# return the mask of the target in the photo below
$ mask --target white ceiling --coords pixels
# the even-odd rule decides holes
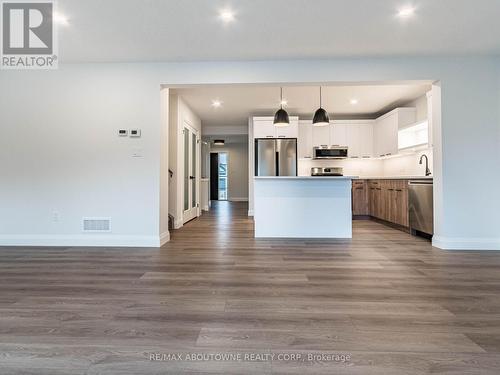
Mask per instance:
[[[172,93],[180,95],[194,112],[202,119],[203,126],[242,126],[248,124],[248,117],[252,115],[259,115],[272,116],[279,107],[280,99],[280,88],[276,86],[242,85],[223,86],[196,86],[172,89]],[[430,84],[422,84],[401,85],[323,86],[323,107],[331,114],[331,119],[340,118],[344,119],[360,117],[367,118],[373,118],[398,106],[402,105],[423,95],[430,90]],[[284,86],[284,97],[288,102],[286,108],[290,115],[299,115],[303,117],[310,117],[319,106],[319,86]],[[213,100],[220,100],[223,104],[219,109],[211,106]],[[359,100],[357,105],[350,104],[352,99]]]
[[[61,28],[60,55],[63,62],[105,62],[243,60],[326,58],[332,57],[500,54],[498,19],[500,8],[500,0],[105,0],[58,0],[60,12],[69,17],[69,26]],[[412,2],[416,8],[416,16],[402,21],[395,16],[398,8]],[[228,6],[236,12],[236,20],[225,26],[218,17],[218,11]]]

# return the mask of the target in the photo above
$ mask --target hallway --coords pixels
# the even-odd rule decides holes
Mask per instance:
[[[182,372],[218,374],[222,372],[245,374],[295,373],[300,374],[425,374],[429,373],[466,374],[495,374],[500,366],[500,304],[498,300],[500,254],[496,252],[447,252],[433,249],[428,242],[370,221],[355,221],[353,241],[301,240],[255,240],[245,203],[216,202],[213,210],[172,233],[172,241],[160,249],[36,248],[2,248],[0,252],[0,350],[0,374],[178,374]],[[342,362],[324,360],[252,361],[150,361],[150,353],[228,353],[342,354],[350,358]]]

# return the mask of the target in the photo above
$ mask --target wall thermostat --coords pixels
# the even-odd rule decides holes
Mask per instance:
[[[122,137],[127,136],[128,134],[128,130],[124,129],[119,129],[118,131],[118,135]]]
[[[141,137],[141,130],[139,129],[131,129],[130,132],[130,137]]]

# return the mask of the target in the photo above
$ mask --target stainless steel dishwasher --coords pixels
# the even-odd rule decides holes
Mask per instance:
[[[409,183],[409,221],[411,233],[414,235],[420,232],[429,235],[433,235],[433,180],[411,180]]]

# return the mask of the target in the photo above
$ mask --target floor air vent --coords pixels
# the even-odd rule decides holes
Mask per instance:
[[[83,218],[83,232],[110,232],[111,230],[111,219],[109,218]]]

